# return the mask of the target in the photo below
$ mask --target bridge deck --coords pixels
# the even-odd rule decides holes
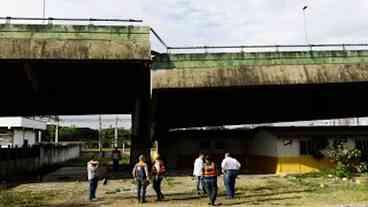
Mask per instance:
[[[302,84],[328,83],[360,81],[364,81],[368,80],[368,50],[341,50],[339,51],[309,51],[287,52],[270,52],[248,53],[219,53],[185,54],[164,54],[155,57],[153,67],[153,88],[183,88],[236,86],[259,85]]]
[[[25,25],[17,24],[0,24],[0,59],[72,59],[81,60],[92,59],[125,60],[151,60],[149,37],[150,28],[142,26],[106,26],[84,25],[33,25],[29,24]]]

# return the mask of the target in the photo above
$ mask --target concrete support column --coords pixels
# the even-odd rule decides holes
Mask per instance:
[[[175,149],[172,148],[175,148],[177,146],[176,143],[175,137],[170,137],[169,132],[168,134],[168,129],[157,129],[156,138],[159,144],[158,153],[159,153],[162,160],[166,163],[166,167],[169,169],[175,169],[176,167],[176,156]]]
[[[149,67],[144,67],[146,68],[141,68],[141,71],[143,79],[139,88],[138,96],[136,98],[134,107],[132,115],[132,134],[131,141],[130,164],[132,165],[137,162],[138,158],[141,154],[145,156],[147,162],[150,163],[151,161],[150,157],[151,139],[151,99],[150,76],[150,72]]]

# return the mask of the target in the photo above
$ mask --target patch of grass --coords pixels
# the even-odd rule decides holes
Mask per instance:
[[[8,191],[0,191],[0,207],[34,207],[47,206],[46,203],[48,201],[52,198],[58,195],[56,191],[48,191],[40,193],[41,192],[24,191],[20,192]]]

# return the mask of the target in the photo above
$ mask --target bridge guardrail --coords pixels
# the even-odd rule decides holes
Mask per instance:
[[[276,52],[279,52],[280,49],[285,48],[308,48],[311,52],[315,48],[341,48],[341,50],[346,50],[347,47],[367,47],[368,49],[368,43],[363,43],[331,44],[293,44],[287,45],[288,44],[273,45],[234,45],[212,46],[169,46],[159,35],[152,27],[151,30],[152,33],[165,48],[168,54],[169,52],[173,50],[203,50],[206,52],[210,49],[240,49],[241,52],[244,52],[245,49],[275,49]]]
[[[143,20],[131,19],[112,19],[94,18],[55,18],[51,17],[45,18],[25,17],[12,17],[9,16],[5,17],[0,17],[0,20],[6,20],[7,23],[11,23],[12,20],[19,21],[19,20],[28,21],[49,21],[50,24],[53,21],[77,21],[100,22],[134,22],[139,23],[143,22]]]

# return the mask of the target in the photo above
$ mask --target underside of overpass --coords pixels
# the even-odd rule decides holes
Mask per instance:
[[[95,114],[129,114],[133,112],[136,99],[144,90],[149,74],[148,62],[144,63],[137,61],[86,60],[0,60],[1,76],[0,88],[2,89],[2,98],[0,110],[0,116],[48,115],[51,114],[72,115]]]
[[[364,95],[368,89],[368,82],[352,82],[350,83],[303,84],[293,85],[276,85],[233,87],[199,88],[154,89],[153,96],[155,109],[154,120],[156,121],[157,131],[177,128],[247,124],[310,120],[351,117],[359,117],[368,115],[368,101]]]

